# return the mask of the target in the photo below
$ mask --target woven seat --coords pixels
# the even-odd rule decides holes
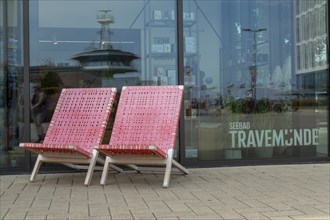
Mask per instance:
[[[183,86],[123,86],[109,144],[98,145],[96,148],[100,153],[106,155],[106,158],[101,180],[103,186],[106,182],[109,164],[122,164],[127,165],[141,171],[137,165],[166,165],[163,187],[168,187],[172,164],[185,174],[189,172],[173,159],[173,152],[175,145],[179,119],[183,95]]]
[[[101,144],[103,139],[107,124],[115,98],[116,88],[80,88],[78,89],[63,89],[59,98],[55,111],[53,115],[43,143],[20,143],[20,147],[38,154],[37,160],[30,178],[30,182],[34,180],[42,162],[61,163],[68,166],[79,168],[79,164],[88,164],[88,170],[84,184],[89,185],[96,162],[98,159],[98,152],[93,148],[97,144]]]

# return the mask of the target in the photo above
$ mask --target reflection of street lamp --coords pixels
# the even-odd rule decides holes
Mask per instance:
[[[249,69],[251,76],[251,86],[252,96],[253,100],[256,100],[256,86],[257,68],[257,45],[256,34],[259,32],[265,31],[268,29],[264,28],[257,29],[245,28],[247,29],[242,29],[242,31],[252,32],[253,34],[253,66],[250,66]]]

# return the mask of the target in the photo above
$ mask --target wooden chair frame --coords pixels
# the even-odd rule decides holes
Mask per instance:
[[[163,183],[163,187],[168,187],[172,168],[172,166],[176,167],[181,173],[188,174],[188,170],[173,159],[175,142],[183,96],[183,86],[127,86],[122,89],[119,103],[109,144],[98,145],[94,147],[101,154],[106,156],[105,162],[100,183],[105,186],[110,165],[125,165],[137,171],[142,172],[147,170],[141,166],[165,166],[165,171]]]
[[[20,147],[37,154],[38,156],[29,181],[34,181],[43,162],[54,163],[59,163],[77,169],[87,169],[87,172],[84,184],[89,185],[97,162],[105,163],[99,156],[99,152],[94,149],[94,145],[102,143],[108,120],[110,116],[116,93],[116,88],[81,88],[77,89],[63,89],[60,96],[53,115],[43,143],[20,143]],[[122,171],[119,167],[111,166],[118,171]]]

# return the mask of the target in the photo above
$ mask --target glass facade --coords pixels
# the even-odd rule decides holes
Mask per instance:
[[[326,1],[275,1],[185,1],[183,16],[188,13],[196,23],[195,32],[185,31],[185,81],[186,89],[185,112],[185,148],[187,160],[207,160],[260,159],[319,157],[328,156],[328,102],[329,98],[328,46],[328,18]],[[197,56],[189,56],[192,48]]]
[[[0,61],[0,167],[11,167],[13,168],[25,166],[24,154],[24,150],[18,148],[19,142],[22,140],[24,124],[23,119],[23,100],[21,95],[23,92],[23,80],[22,69],[23,65],[22,52],[22,1],[1,1],[0,4]]]
[[[23,168],[34,155],[25,154],[18,146],[20,141],[42,142],[62,88],[95,87],[115,87],[120,90],[123,85],[167,85],[184,84],[185,91],[180,132],[177,145],[178,153],[177,157],[181,162],[196,163],[214,161],[219,165],[226,161],[263,160],[274,159],[329,158],[328,125],[329,91],[328,30],[328,4],[326,0],[311,1],[289,0],[217,0],[131,0],[115,1],[111,0],[89,1],[28,1],[29,19],[29,41],[23,39],[22,27],[23,18],[22,1],[0,1],[0,65],[0,127],[1,167],[12,167]],[[23,43],[29,44],[28,76],[23,79]],[[111,122],[106,137],[106,143],[111,133]],[[23,103],[23,96],[29,93],[29,100]],[[30,121],[23,118],[30,115]]]

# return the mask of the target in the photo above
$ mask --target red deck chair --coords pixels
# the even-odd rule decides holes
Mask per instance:
[[[29,181],[33,181],[41,166],[42,162],[61,163],[68,166],[79,169],[87,166],[81,166],[81,164],[88,164],[88,170],[84,184],[89,186],[98,157],[98,153],[94,148],[95,144],[101,144],[103,139],[107,124],[115,98],[116,88],[80,88],[78,89],[63,89],[59,98],[55,111],[53,115],[43,143],[21,143],[20,147],[39,154]]]
[[[100,183],[105,186],[108,172],[109,164],[118,164],[127,165],[139,171],[138,165],[157,166],[166,165],[163,187],[168,187],[172,164],[186,175],[189,171],[173,159],[173,150],[175,146],[176,137],[183,94],[183,86],[127,86],[122,89],[119,103],[109,144],[96,146],[96,149],[102,154],[106,155],[106,158]]]

